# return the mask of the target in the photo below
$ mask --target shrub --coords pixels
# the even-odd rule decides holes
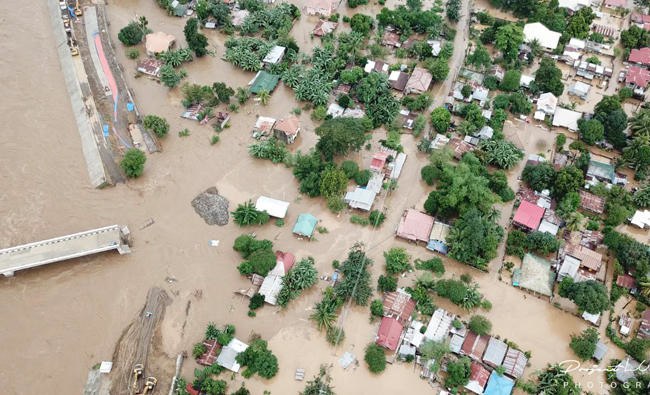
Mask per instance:
[[[137,59],[140,55],[139,50],[136,48],[131,48],[126,51],[126,54],[129,59]]]
[[[492,326],[491,322],[485,317],[480,315],[475,315],[470,318],[468,325],[469,329],[473,332],[479,335],[486,335],[490,333]]]
[[[143,126],[148,130],[153,132],[160,138],[164,137],[169,131],[169,123],[164,118],[154,115],[146,115],[143,120]]]
[[[435,257],[425,261],[418,259],[415,260],[415,268],[419,270],[425,270],[430,271],[439,276],[445,273],[444,265],[441,258]]]
[[[144,169],[144,165],[146,161],[146,157],[143,152],[136,148],[130,148],[126,153],[120,163],[121,168],[125,173],[127,177],[132,178],[136,178],[142,175]]]
[[[359,171],[359,167],[357,163],[353,161],[349,160],[345,160],[341,165],[341,168],[345,173],[348,179],[351,179],[355,177]]]
[[[363,226],[367,226],[370,222],[368,218],[358,215],[354,214],[350,217],[350,222],[354,224],[357,224]]]
[[[192,353],[192,354],[195,359],[197,359],[207,351],[207,347],[202,343],[196,343],[193,348]]]
[[[214,145],[219,142],[220,138],[218,135],[213,135],[210,140],[210,144],[213,145]]]
[[[275,220],[275,225],[278,227],[282,227],[286,224],[285,223],[284,219],[279,218]]]
[[[252,311],[257,309],[263,306],[265,301],[265,299],[264,295],[257,293],[250,298],[250,299],[248,308]]]
[[[380,292],[392,292],[396,290],[397,286],[397,279],[391,276],[388,276],[380,275],[378,279],[378,283],[377,288]]]
[[[588,328],[579,335],[571,335],[570,347],[574,352],[580,359],[585,360],[590,359],[593,355],[595,351],[598,340],[598,331],[594,328]]]
[[[373,373],[380,373],[385,370],[386,364],[386,360],[384,352],[382,348],[375,343],[371,343],[366,347],[364,359],[368,366],[368,369]]]
[[[360,186],[366,186],[368,183],[371,177],[371,173],[369,170],[365,169],[358,172],[354,177],[355,182]]]
[[[383,307],[383,303],[381,299],[376,299],[371,302],[370,308],[371,314],[371,315],[375,317],[383,317],[384,312]]]
[[[556,141],[555,139],[556,145],[556,150],[559,152],[563,149],[564,145],[566,142],[566,137],[564,134],[560,133],[556,136]]]
[[[410,257],[404,248],[392,248],[388,251],[383,253],[386,261],[386,272],[389,274],[394,274],[401,273],[407,271],[411,269],[410,262]]]
[[[381,211],[377,210],[372,210],[374,211],[371,211],[368,218],[371,225],[371,226],[375,227],[379,227],[384,221],[385,220],[385,216]]]
[[[178,132],[178,136],[181,137],[186,137],[190,136],[190,132],[189,129],[185,128],[184,129]]]
[[[440,172],[435,166],[431,165],[427,165],[421,168],[421,176],[423,180],[428,184],[426,185],[432,186],[434,183],[436,179],[438,179]]]
[[[120,30],[118,34],[118,38],[123,44],[127,46],[131,46],[139,44],[142,40],[144,36],[143,30],[137,22],[131,22],[125,27]]]

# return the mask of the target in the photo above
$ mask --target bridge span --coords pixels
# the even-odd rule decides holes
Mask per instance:
[[[11,277],[18,271],[61,261],[85,256],[115,249],[121,254],[130,253],[130,232],[127,226],[112,225],[64,236],[3,249],[0,249],[0,273],[6,277]]]

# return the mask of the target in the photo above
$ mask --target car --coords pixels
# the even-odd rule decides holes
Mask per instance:
[[[624,81],[626,76],[626,72],[625,71],[621,71],[619,74],[618,78],[618,82],[622,82]]]

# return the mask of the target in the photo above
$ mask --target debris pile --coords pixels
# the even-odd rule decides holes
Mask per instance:
[[[227,199],[219,195],[216,187],[211,187],[206,190],[194,198],[191,203],[197,214],[201,216],[208,225],[216,225],[223,226],[227,224],[229,219],[229,211],[228,209],[229,203]]]

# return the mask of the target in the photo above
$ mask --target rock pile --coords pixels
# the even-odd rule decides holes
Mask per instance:
[[[223,226],[227,224],[229,219],[229,203],[227,199],[219,195],[216,187],[211,187],[195,197],[191,203],[197,214],[201,216],[208,225],[216,225]]]

